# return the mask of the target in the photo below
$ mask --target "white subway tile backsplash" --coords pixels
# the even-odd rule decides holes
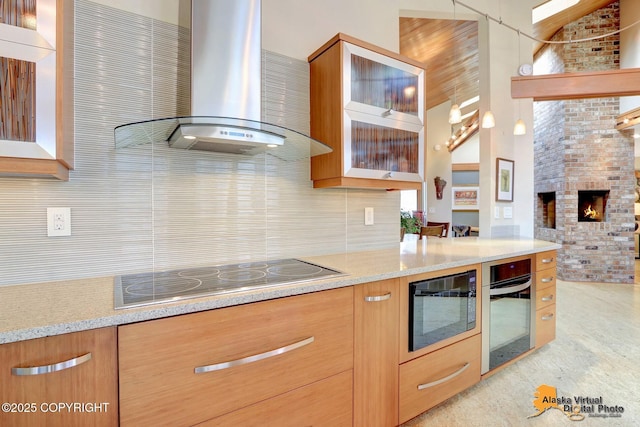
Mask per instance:
[[[115,149],[114,127],[128,122],[189,114],[189,30],[85,0],[76,0],[75,89],[75,168],[68,182],[33,179],[0,178],[0,285],[100,276],[201,265],[218,264],[389,247],[399,242],[399,192],[311,188],[309,158],[287,162],[267,154],[251,157],[171,149],[161,140],[166,130],[159,125],[147,130],[155,135],[156,142]],[[307,62],[263,51],[263,120],[309,134],[309,79]],[[72,236],[46,238],[46,207],[71,207]],[[365,206],[375,207],[375,226],[364,227],[363,214]]]

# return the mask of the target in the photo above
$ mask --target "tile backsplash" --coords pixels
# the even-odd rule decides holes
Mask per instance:
[[[77,0],[75,38],[75,167],[68,182],[34,179],[0,178],[0,285],[38,282],[195,266],[374,249],[398,245],[399,236],[398,214],[400,199],[399,192],[346,189],[312,189],[309,158],[289,163],[267,154],[251,157],[169,149],[164,141],[127,148],[114,149],[114,127],[139,120],[189,114],[189,30],[184,28],[84,0]],[[307,62],[263,51],[263,120],[309,134],[309,79]],[[71,237],[46,237],[46,207],[71,207]],[[375,207],[375,226],[364,226],[364,207]]]

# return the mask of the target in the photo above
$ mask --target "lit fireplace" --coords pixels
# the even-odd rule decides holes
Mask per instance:
[[[609,194],[609,190],[590,190],[586,191],[578,191],[578,222],[601,222],[606,220],[606,207]]]

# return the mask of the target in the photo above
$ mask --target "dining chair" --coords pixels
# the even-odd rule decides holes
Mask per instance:
[[[439,222],[427,221],[426,226],[441,226],[443,227],[442,236],[440,237],[447,237],[448,235],[449,228],[450,224],[449,222]]]
[[[432,226],[426,225],[428,226],[422,226],[420,230],[419,239],[420,240],[424,236],[432,236],[441,238],[443,237],[444,229],[444,225]]]

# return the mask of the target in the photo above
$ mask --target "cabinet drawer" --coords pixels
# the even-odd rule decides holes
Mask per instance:
[[[0,345],[0,394],[3,402],[9,402],[19,404],[29,404],[30,413],[0,411],[0,426],[114,426],[118,423],[116,327],[112,327],[66,334]],[[69,410],[60,403],[71,404],[85,404],[84,411]]]
[[[243,426],[278,427],[319,426],[336,427],[352,425],[352,371],[347,371],[342,373],[244,408],[203,423],[197,427],[232,427]]]
[[[535,274],[536,288],[537,290],[545,288],[556,285],[556,268],[549,268],[551,269],[541,270],[536,272]]]
[[[190,425],[210,419],[353,368],[353,291],[351,287],[185,315],[119,327],[119,340],[121,425]]]
[[[400,423],[403,423],[480,381],[481,361],[481,337],[479,334],[416,359],[400,365]]]
[[[555,304],[556,300],[556,286],[547,286],[540,289],[536,289],[536,302],[535,309],[538,310],[545,308],[553,304]]]
[[[538,271],[552,268],[556,269],[556,261],[557,251],[549,251],[536,254],[536,271]]]
[[[536,349],[555,339],[556,323],[556,305],[553,304],[549,306],[536,311]]]

